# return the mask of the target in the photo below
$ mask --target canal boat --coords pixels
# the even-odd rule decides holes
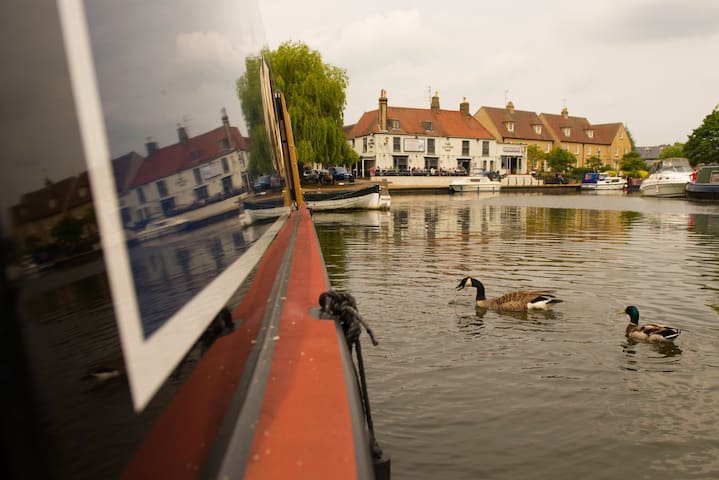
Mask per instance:
[[[144,229],[136,232],[133,238],[138,241],[143,242],[177,233],[187,229],[190,225],[190,221],[182,216],[177,216],[173,217],[161,218],[148,222]]]
[[[472,175],[460,177],[452,181],[449,185],[449,189],[450,193],[474,192],[478,193],[483,192],[499,192],[501,188],[502,184],[500,181],[491,179],[487,174],[477,171],[473,171]]]
[[[3,309],[3,425],[13,447],[3,449],[3,471],[15,478],[87,478],[382,479],[390,475],[374,435],[359,339],[366,331],[376,344],[350,293],[332,291],[310,211],[302,195],[290,119],[284,96],[272,83],[260,50],[262,43],[250,44],[247,33],[258,31],[259,12],[254,1],[185,2],[181,16],[165,15],[176,3],[152,0],[139,6],[116,6],[99,2],[58,1],[48,8],[19,4],[12,23],[17,32],[39,27],[44,33],[33,44],[23,43],[7,60],[8,71],[25,73],[9,83],[27,114],[2,146],[5,176],[21,198],[35,198],[28,176],[42,183],[43,172],[71,175],[87,172],[88,186],[71,176],[59,183],[46,180],[42,192],[58,194],[41,203],[54,215],[40,218],[44,232],[63,213],[83,218],[83,230],[99,237],[103,258],[72,270],[16,283],[0,282],[7,307]],[[198,241],[177,246],[170,242],[130,249],[123,227],[139,216],[147,219],[182,197],[208,198],[246,178],[247,150],[235,141],[234,128],[221,106],[237,103],[236,81],[244,64],[260,103],[272,169],[286,180],[280,215],[252,241],[239,232],[214,236],[206,222],[192,233]],[[196,150],[193,133],[181,125],[162,162],[152,155],[159,146],[145,135],[162,132],[170,118],[186,114],[200,132],[209,124],[213,108],[223,112],[218,138]],[[124,180],[114,176],[112,149],[129,152],[147,138],[148,156],[126,171]],[[188,223],[183,215],[150,223],[137,237],[146,240],[177,231]],[[249,57],[229,56],[208,76],[207,55],[217,38]],[[28,142],[40,126],[62,138],[49,156],[44,142]],[[106,371],[110,359],[118,366],[99,384],[88,372]],[[148,72],[119,80],[116,72]],[[57,249],[73,250],[69,241],[57,242]],[[39,53],[47,54],[42,62],[26,62]],[[54,109],[39,108],[45,104],[62,106]]]
[[[701,166],[696,173],[696,179],[686,184],[685,189],[686,197],[691,200],[706,201],[719,201],[719,164]]]
[[[347,189],[327,188],[313,190],[304,190],[302,194],[305,202],[310,210],[315,211],[375,210],[390,208],[391,198],[386,190],[381,188],[378,182],[358,188]],[[280,216],[286,209],[283,203],[282,197],[274,196],[248,198],[242,202],[242,211],[240,215],[240,222],[245,225],[271,220]]]
[[[689,162],[686,158],[667,158],[658,160],[652,165],[649,176],[643,181],[639,188],[640,191],[643,196],[658,197],[685,197],[685,187],[690,180],[690,176],[693,170]]]
[[[626,179],[622,177],[610,175],[606,173],[591,172],[585,174],[582,180],[581,187],[580,187],[582,191],[593,191],[622,190],[626,189],[627,183]]]

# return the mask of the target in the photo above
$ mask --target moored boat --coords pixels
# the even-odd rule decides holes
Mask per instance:
[[[450,193],[473,192],[499,192],[502,185],[500,181],[491,179],[489,176],[483,173],[473,173],[472,175],[458,178],[452,181],[449,186]]]
[[[685,196],[685,188],[690,179],[692,171],[689,161],[685,158],[668,158],[658,160],[653,164],[649,175],[642,183],[639,189],[643,196],[664,197],[681,197]]]
[[[626,189],[627,183],[626,179],[622,177],[610,175],[606,173],[591,172],[584,175],[581,185],[581,189],[585,191],[621,190]]]
[[[169,217],[155,220],[148,223],[143,230],[136,232],[134,238],[138,241],[142,242],[162,237],[182,231],[188,228],[190,224],[189,220],[183,217]]]
[[[719,164],[713,164],[701,167],[696,173],[696,178],[685,185],[685,193],[687,198],[692,200],[707,201],[719,201]]]

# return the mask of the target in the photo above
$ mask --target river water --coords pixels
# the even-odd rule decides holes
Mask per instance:
[[[491,196],[393,196],[391,211],[314,215],[318,233],[333,289],[352,293],[381,343],[376,347],[364,341],[369,387],[378,442],[392,460],[392,479],[605,479],[628,478],[675,479],[719,479],[719,206],[694,204],[681,199],[648,199],[635,194],[590,194],[538,195],[507,192]],[[510,315],[493,312],[478,313],[473,306],[475,289],[453,290],[464,276],[473,276],[485,283],[488,298],[525,287],[554,288],[563,302],[547,314]],[[641,321],[666,323],[684,330],[675,344],[665,347],[628,341],[623,335],[628,316],[616,314],[631,303],[640,309]]]

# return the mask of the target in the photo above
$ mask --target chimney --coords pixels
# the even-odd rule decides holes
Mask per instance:
[[[387,131],[387,106],[388,102],[386,90],[382,89],[379,99],[379,127],[380,131]]]
[[[153,141],[152,141],[151,137],[147,137],[146,142],[146,148],[148,157],[152,155],[157,151],[158,147],[158,146],[157,142]]]
[[[184,143],[188,141],[188,136],[185,127],[178,123],[177,126],[177,130],[179,141]]]
[[[431,109],[434,111],[439,111],[440,107],[438,92],[436,91],[435,90],[435,95],[432,97],[431,102]]]
[[[568,111],[566,107],[563,107],[562,112],[561,110],[561,115],[564,119],[568,119]]]
[[[507,102],[506,107],[510,114],[513,114],[514,112],[514,105],[512,101],[511,100]]]
[[[229,118],[225,107],[221,108],[221,116],[226,135],[228,140],[228,144],[231,149],[235,149],[234,138],[231,131],[230,127]]]
[[[466,115],[470,115],[469,110],[469,104],[466,100],[466,97],[464,97],[462,103],[460,103],[460,112]]]

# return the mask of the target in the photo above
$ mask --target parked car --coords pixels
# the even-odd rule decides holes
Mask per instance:
[[[258,191],[275,190],[280,189],[284,187],[284,180],[281,176],[276,174],[270,175],[264,175],[258,178],[253,184],[253,190]]]
[[[352,183],[354,182],[354,175],[344,167],[340,166],[332,166],[327,168],[329,172],[333,181],[348,181]]]

